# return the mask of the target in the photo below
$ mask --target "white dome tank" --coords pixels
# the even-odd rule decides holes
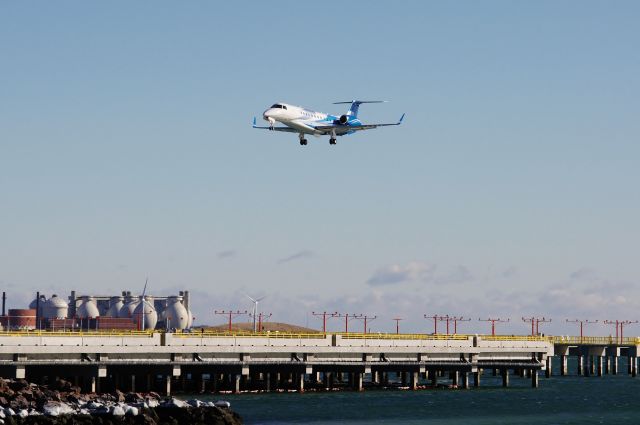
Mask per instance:
[[[42,294],[40,294],[40,300],[38,305],[37,299],[35,299],[29,304],[29,308],[32,309],[36,309],[38,306],[38,316],[43,317],[46,309],[46,307],[45,306],[47,302],[46,296]]]
[[[77,317],[82,319],[91,318],[96,318],[100,316],[99,310],[94,297],[86,296],[81,297],[81,303],[77,310]]]
[[[188,312],[182,303],[182,297],[178,296],[171,296],[167,298],[167,306],[163,313],[163,317],[166,322],[167,328],[184,329],[188,327],[189,317]]]
[[[144,296],[144,302],[140,301],[135,308],[133,312],[133,318],[134,322],[139,326],[140,330],[144,330],[155,329],[158,320],[158,316],[156,311],[154,307],[154,301],[152,296]],[[144,321],[143,318],[143,313],[144,315]]]
[[[121,308],[118,315],[119,318],[131,318],[133,317],[133,313],[139,302],[139,301],[135,299],[128,295],[125,299],[124,304]]]
[[[43,316],[49,319],[60,319],[67,318],[68,314],[68,305],[66,301],[60,297],[54,294],[50,299],[46,302]]]
[[[186,328],[189,329],[192,327],[194,318],[193,319],[193,315],[191,311],[192,310],[187,310],[187,324]]]
[[[124,298],[121,296],[115,296],[110,298],[110,306],[106,314],[107,317],[117,318],[119,315],[120,311],[124,305]]]

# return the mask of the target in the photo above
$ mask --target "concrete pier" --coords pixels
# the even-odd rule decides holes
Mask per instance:
[[[418,388],[420,376],[430,380],[432,385],[437,386],[439,377],[450,378],[453,385],[469,388],[469,374],[473,372],[475,388],[480,385],[482,370],[499,370],[508,375],[511,370],[529,374],[545,367],[550,368],[550,359],[554,354],[554,343],[547,338],[474,336],[455,335],[446,338],[428,335],[414,336],[381,335],[377,338],[359,335],[327,334],[227,335],[215,333],[123,333],[118,335],[96,332],[58,333],[0,333],[0,377],[23,378],[35,381],[56,376],[73,381],[75,377],[82,377],[84,391],[98,391],[101,381],[108,390],[135,391],[152,390],[169,395],[179,391],[230,391],[236,393],[245,391],[304,390],[340,387],[363,391],[367,386],[398,385],[398,379],[389,384],[389,373],[397,374],[411,390]],[[341,383],[335,382],[340,374],[344,377]],[[349,375],[349,386],[345,382]]]

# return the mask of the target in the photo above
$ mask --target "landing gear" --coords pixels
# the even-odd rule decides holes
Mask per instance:
[[[307,145],[307,139],[305,138],[303,133],[300,133],[299,136],[300,144],[301,146],[306,145]]]
[[[334,138],[330,138],[330,143],[331,145],[335,145],[336,143],[336,139]]]

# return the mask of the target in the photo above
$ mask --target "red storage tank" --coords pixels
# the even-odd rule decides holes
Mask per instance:
[[[8,309],[8,315],[6,319],[7,323],[7,328],[12,329],[35,329],[36,325],[36,309]]]

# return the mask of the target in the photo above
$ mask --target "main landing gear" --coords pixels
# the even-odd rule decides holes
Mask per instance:
[[[336,143],[336,139],[334,138],[330,138],[329,143],[330,141],[330,145],[335,145]]]
[[[301,146],[306,145],[307,145],[307,139],[305,138],[303,133],[300,133],[299,136],[300,144]]]

